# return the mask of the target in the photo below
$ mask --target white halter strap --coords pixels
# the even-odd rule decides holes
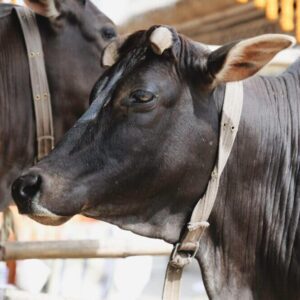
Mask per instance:
[[[210,225],[207,221],[214,205],[218,191],[219,184],[221,176],[230,154],[233,146],[238,129],[243,103],[243,86],[242,82],[226,83],[226,88],[222,112],[219,143],[218,156],[216,164],[211,175],[211,178],[208,184],[206,192],[196,205],[193,211],[190,221],[187,225],[186,231],[180,242],[175,245],[169,261],[166,273],[163,295],[163,300],[178,300],[180,293],[180,282],[184,266],[191,262],[192,258],[194,258],[199,248],[199,242],[204,230]]]

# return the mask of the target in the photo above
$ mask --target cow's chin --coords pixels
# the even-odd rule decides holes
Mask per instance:
[[[72,216],[66,216],[55,213],[50,210],[39,203],[39,195],[37,195],[33,200],[30,212],[26,212],[27,216],[29,217],[35,221],[44,225],[58,226],[68,221]],[[19,212],[22,213],[22,211]]]
[[[56,215],[56,216],[51,215],[51,216],[35,214],[29,214],[28,216],[35,221],[41,224],[46,225],[53,226],[57,226],[61,225],[69,220],[71,217],[60,216]]]

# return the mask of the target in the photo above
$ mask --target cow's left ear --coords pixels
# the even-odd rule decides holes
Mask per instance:
[[[27,6],[37,14],[41,15],[45,17],[52,18],[57,18],[59,15],[59,13],[56,7],[55,1],[53,0],[26,0],[24,1]]]
[[[266,34],[238,42],[232,43],[221,47],[214,51],[208,56],[207,67],[209,72],[214,78],[214,84],[243,80],[253,75],[269,62],[278,52],[295,44],[295,39],[291,36],[280,34]]]
[[[127,38],[128,36],[128,34],[124,34],[126,35],[119,36],[116,38],[105,47],[102,53],[101,62],[102,67],[109,67],[111,66],[118,60],[119,56],[119,50]]]

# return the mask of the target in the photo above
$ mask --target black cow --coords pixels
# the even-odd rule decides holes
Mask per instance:
[[[99,63],[103,48],[116,36],[115,25],[89,1],[76,0],[52,1],[41,0],[39,1],[26,1],[27,5],[40,15],[36,15],[43,45],[46,68],[52,100],[55,137],[57,141],[69,129],[88,106],[88,97],[93,85],[103,70]],[[12,181],[20,171],[33,164],[35,156],[35,126],[29,72],[28,58],[24,40],[20,25],[12,5],[0,4],[0,11],[0,210],[5,207],[11,198],[9,192]]]
[[[211,53],[205,45],[188,40],[171,29],[153,27],[146,31],[140,31],[132,35],[118,48],[116,43],[111,44],[104,53],[104,63],[114,64],[103,75],[94,87],[91,97],[92,105],[67,134],[55,150],[46,158],[15,181],[12,191],[20,212],[44,224],[60,224],[78,213],[110,222],[139,234],[163,239],[172,243],[176,243],[196,203],[205,192],[217,155],[220,120],[226,82],[244,80],[252,75],[273,58],[276,53],[292,44],[292,39],[282,35],[265,35],[226,45]],[[205,233],[196,257],[200,264],[206,288],[210,299],[300,299],[300,229],[299,225],[300,205],[299,157],[300,107],[300,60],[279,77],[253,77],[244,81],[244,103],[239,130],[229,160],[222,176],[216,202],[209,220],[210,226]]]

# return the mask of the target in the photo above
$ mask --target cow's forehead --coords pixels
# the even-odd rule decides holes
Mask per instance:
[[[105,106],[111,99],[113,93],[117,87],[119,81],[123,78],[130,72],[139,64],[146,59],[146,51],[145,47],[138,47],[134,49],[123,55],[121,59],[114,65],[105,72],[96,83],[91,93],[90,100],[91,104],[90,108],[86,111],[78,121],[80,123],[86,122],[95,119],[99,113],[103,106]]]
[[[180,73],[185,74],[197,63],[197,67],[203,63],[205,64],[210,51],[207,45],[193,41],[186,37],[176,32],[175,29],[168,27],[168,28],[172,34],[172,46],[164,50],[162,54],[158,54],[152,50],[150,39],[151,35],[159,26],[155,25],[147,30],[139,31],[129,36],[121,46],[118,53],[120,59],[126,55],[130,61],[131,57],[131,53],[137,52],[141,53],[141,57],[137,56],[137,61],[132,55],[133,62],[135,66],[140,63],[139,59],[144,59],[143,55],[149,59],[152,57],[160,57],[162,63],[165,61],[171,61]]]
[[[142,67],[153,69],[163,67],[161,70],[166,77],[168,74],[165,69],[166,64],[164,62],[169,63],[168,67],[170,66],[170,62],[178,68],[176,69],[180,69],[181,61],[186,61],[185,55],[189,55],[188,52],[191,45],[189,40],[183,38],[174,31],[174,37],[175,36],[172,48],[167,51],[162,55],[158,55],[153,52],[149,40],[149,36],[156,27],[153,27],[146,31],[139,31],[128,37],[119,50],[119,57],[115,64],[104,73],[95,85],[91,94],[90,102],[93,102],[87,112],[80,118],[79,122],[84,122],[92,120],[96,118],[103,107],[110,102],[114,93],[119,87],[120,81],[127,78],[137,76],[136,69]],[[156,62],[155,64],[151,64],[151,62]],[[204,47],[202,51],[206,51]],[[165,78],[162,75],[162,80]]]

